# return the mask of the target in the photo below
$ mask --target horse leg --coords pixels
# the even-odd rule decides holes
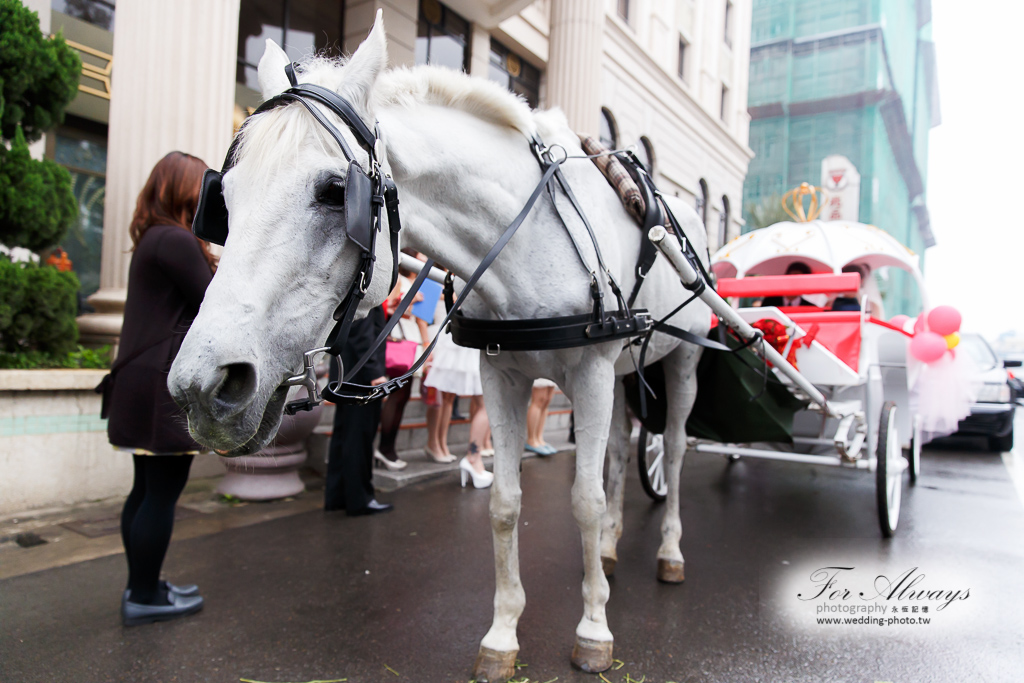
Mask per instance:
[[[681,537],[680,504],[680,474],[687,445],[685,426],[696,396],[696,369],[700,354],[700,348],[684,343],[665,358],[666,392],[670,410],[664,438],[665,450],[665,467],[668,489],[665,511],[661,527],[662,542],[657,555],[657,577],[659,581],[670,583],[681,583],[684,579],[684,559],[679,545]]]
[[[581,364],[568,376],[567,391],[576,413],[576,474],[572,492],[573,513],[580,529],[583,547],[584,575],[583,588],[584,614],[576,630],[576,640],[572,655],[572,665],[586,672],[594,673],[606,670],[612,665],[613,636],[607,625],[605,606],[609,597],[609,585],[602,569],[600,550],[601,522],[606,507],[602,481],[602,470],[613,406],[614,369],[611,360],[598,357]]]
[[[518,373],[494,369],[486,361],[481,368],[484,396],[491,422],[493,444],[495,448],[494,479],[490,493],[490,516],[495,557],[495,582],[494,615],[491,627],[481,642],[472,677],[480,683],[497,683],[509,680],[515,673],[515,664],[519,648],[516,632],[518,620],[525,606],[525,594],[520,578],[517,528],[521,506],[520,464],[526,433],[526,416],[532,381]]]
[[[601,560],[604,573],[609,577],[613,575],[617,561],[616,545],[622,533],[624,490],[626,478],[626,470],[629,460],[629,449],[632,424],[626,412],[625,388],[622,381],[616,381],[615,385],[612,418],[607,451],[608,455],[607,508],[603,518],[601,541]]]

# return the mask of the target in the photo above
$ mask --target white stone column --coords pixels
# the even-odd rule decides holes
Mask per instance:
[[[388,43],[389,67],[415,65],[415,49],[419,11],[419,0],[347,0],[345,7],[344,32],[344,52],[353,53],[367,36],[372,26],[378,9],[383,9],[383,17]]]
[[[580,134],[598,136],[601,105],[601,76],[605,14],[604,3],[596,0],[552,0],[550,14],[550,43],[547,73],[547,105],[560,107],[565,113],[572,128]]]
[[[490,31],[478,24],[471,24],[470,49],[471,60],[470,58],[469,76],[484,78],[488,78],[490,63],[490,44],[491,38]]]
[[[153,2],[149,0],[118,0],[114,41],[100,288],[89,300],[98,312],[78,318],[83,341],[111,342],[120,334],[132,246],[128,231],[137,197],[153,167],[166,153],[177,150],[195,155],[214,168],[220,167],[232,136],[239,8],[239,0],[176,0],[172,2]]]

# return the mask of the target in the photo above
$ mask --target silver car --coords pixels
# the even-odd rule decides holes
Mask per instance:
[[[964,333],[961,337],[959,348],[968,353],[977,365],[982,375],[983,384],[979,392],[977,402],[972,405],[970,415],[959,423],[957,435],[978,436],[987,436],[990,450],[997,452],[1008,451],[1013,448],[1013,425],[1015,410],[1014,396],[1009,382],[1010,377],[1003,363],[996,355],[985,339],[978,334]],[[1006,361],[1007,364],[1019,365],[1019,361]]]

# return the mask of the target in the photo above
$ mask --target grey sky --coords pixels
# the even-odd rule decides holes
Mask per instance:
[[[945,304],[956,306],[964,316],[963,331],[978,331],[991,339],[1011,329],[1024,336],[1024,218],[1024,123],[1021,113],[1024,96],[1022,92],[1020,27],[1024,24],[1024,3],[1011,0],[988,0],[971,4],[956,0],[933,0],[933,23],[943,124],[931,131],[928,176],[928,204],[938,245],[926,252],[925,271],[932,305]]]

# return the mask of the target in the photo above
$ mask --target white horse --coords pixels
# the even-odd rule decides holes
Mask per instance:
[[[224,194],[230,217],[230,231],[217,273],[171,371],[168,383],[176,400],[185,407],[194,438],[231,455],[255,452],[273,438],[287,393],[283,381],[301,368],[303,352],[321,345],[333,324],[332,315],[352,280],[357,258],[338,223],[340,215],[323,199],[323,187],[345,180],[345,165],[334,143],[302,107],[291,104],[257,115],[245,126],[234,166],[224,177]],[[521,209],[542,175],[527,141],[534,134],[577,155],[583,152],[560,111],[536,112],[498,85],[444,69],[424,67],[386,71],[386,37],[380,13],[368,38],[346,63],[313,58],[299,67],[299,80],[329,87],[350,101],[368,125],[379,119],[386,150],[384,166],[400,188],[404,243],[440,261],[465,282],[499,235]],[[583,612],[571,661],[585,671],[599,672],[611,666],[613,637],[604,613],[610,587],[602,570],[603,460],[608,445],[611,453],[611,510],[604,524],[604,556],[612,558],[621,527],[622,488],[630,434],[620,376],[634,369],[626,341],[555,351],[482,354],[481,372],[496,453],[490,507],[496,569],[493,624],[481,642],[474,675],[479,682],[510,679],[519,648],[516,629],[526,601],[519,574],[517,526],[521,496],[519,467],[526,431],[526,413],[534,378],[554,379],[572,401],[576,418],[576,475],[571,498],[584,549]],[[463,306],[471,317],[526,319],[590,312],[590,277],[548,198],[542,199]],[[678,480],[685,444],[685,422],[695,397],[696,348],[656,334],[647,359],[665,361],[671,418],[666,435],[668,498],[658,558],[668,580],[681,580]],[[631,290],[642,235],[602,175],[589,160],[569,160],[562,169],[591,221],[602,251],[625,293]],[[655,319],[666,314],[687,295],[673,269],[660,260],[651,271],[635,306],[649,308]],[[264,99],[288,89],[285,53],[270,40],[257,72]],[[378,242],[376,270],[362,309],[384,301],[392,264],[385,234]],[[698,301],[671,319],[672,324],[702,335],[709,329],[709,310]],[[692,209],[674,201],[671,206],[700,253],[705,252],[703,227]],[[593,247],[564,195],[557,200],[589,263],[597,263]],[[322,108],[346,136],[364,168],[368,159],[342,122]]]

